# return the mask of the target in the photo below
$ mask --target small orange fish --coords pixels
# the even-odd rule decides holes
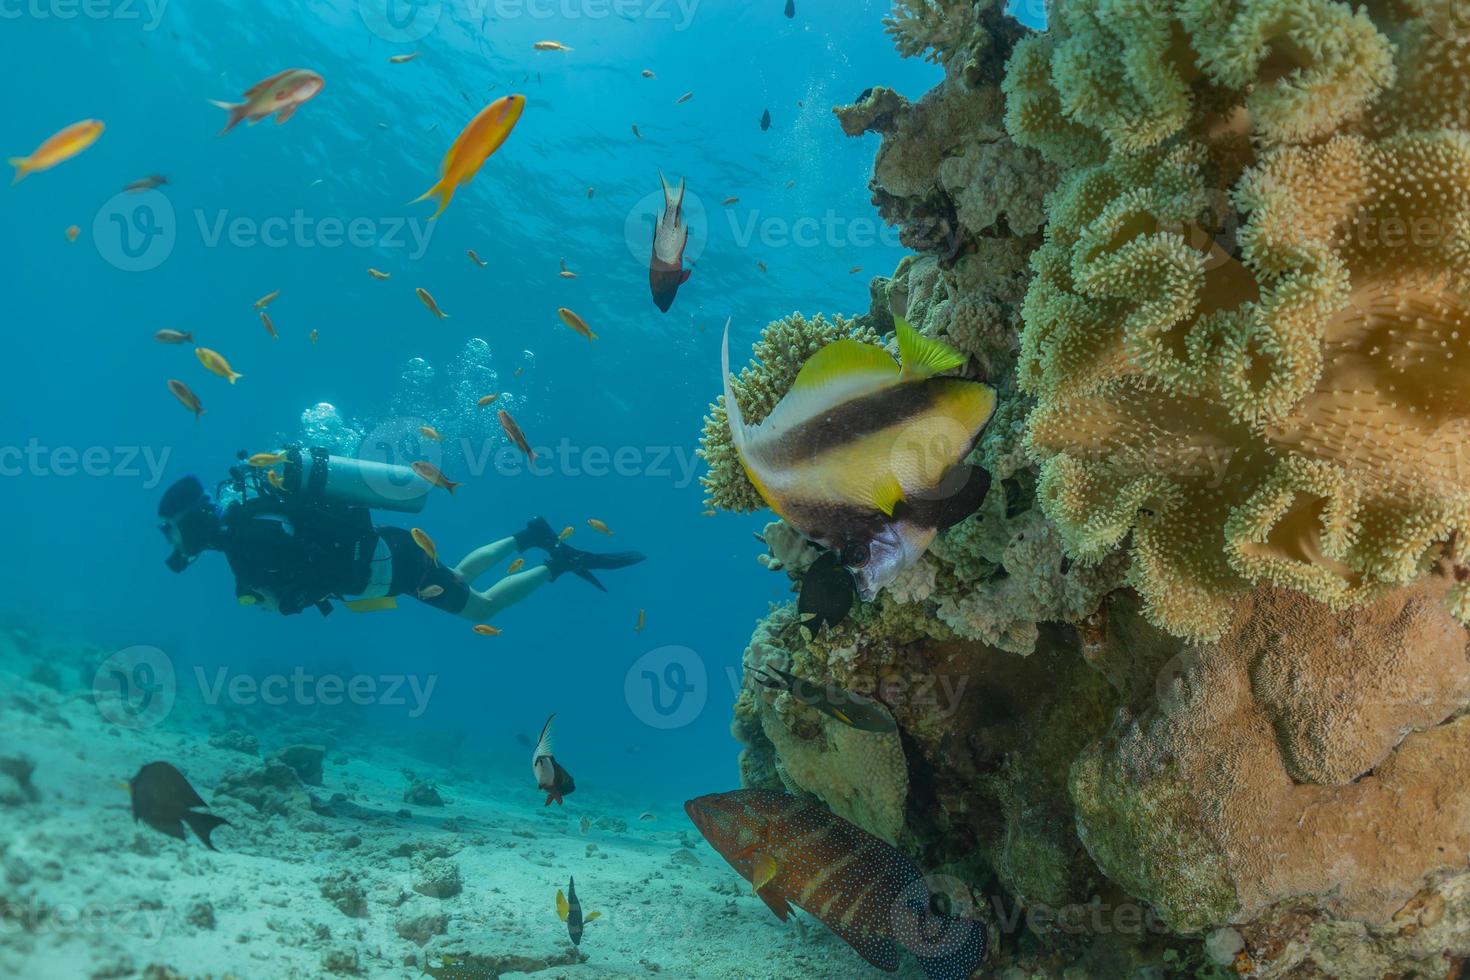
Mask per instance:
[[[689,102],[693,97],[693,92],[687,92],[680,96],[676,101],[676,105],[680,105]]]
[[[525,561],[524,558],[517,558],[508,566],[507,571],[508,575],[517,573],[523,569],[525,565]]]
[[[654,72],[648,69],[644,69],[641,73],[642,77],[646,79],[652,79],[656,77]]]
[[[258,468],[266,468],[275,466],[285,461],[287,457],[285,453],[275,452],[277,453],[258,453],[251,456],[247,459],[247,465]]]
[[[441,310],[432,296],[424,288],[416,288],[415,292],[419,299],[431,313],[441,320],[449,317],[449,315]]]
[[[266,331],[272,339],[278,339],[278,334],[270,317],[266,311],[261,310],[259,314],[262,323]]]
[[[370,276],[375,279],[381,281],[388,280],[391,278],[391,274],[370,267],[367,271]]]
[[[280,290],[274,290],[254,302],[254,307],[258,310],[263,310],[279,296],[281,292]]]
[[[409,62],[417,58],[420,52],[416,51],[408,54],[393,55],[387,59],[390,64],[401,64]]]
[[[576,273],[568,270],[565,259],[563,257],[560,261],[560,277],[567,279],[575,279],[578,277]]]
[[[181,381],[170,379],[167,383],[169,390],[182,405],[194,413],[196,419],[203,414],[204,410],[198,397]]]
[[[88,119],[69,125],[45,140],[28,157],[11,157],[8,162],[17,170],[12,183],[17,183],[32,173],[47,170],[79,154],[95,142],[105,127],[100,120]]]
[[[539,51],[550,51],[571,52],[573,49],[559,42],[550,40],[534,42],[533,49]]]
[[[66,229],[65,234],[69,242],[76,242],[79,236],[81,229],[76,225],[71,225]]]
[[[440,168],[440,179],[413,203],[433,197],[439,198],[439,206],[432,217],[437,218],[447,207],[457,188],[473,179],[488,158],[504,144],[520,118],[526,101],[523,95],[513,94],[494,101],[479,112],[464,128],[447,151]]]
[[[449,480],[436,466],[424,461],[416,461],[410,465],[414,472],[433,486],[444,489],[453,495],[456,489],[464,483]]]
[[[605,522],[598,519],[587,519],[587,523],[593,530],[611,537],[613,533]]]
[[[725,206],[731,206],[739,203],[739,198],[733,196],[725,199],[722,203]]]
[[[318,329],[312,329],[308,335],[309,342],[314,346],[317,344],[319,337]]]
[[[266,479],[273,487],[285,493],[287,489],[285,485],[284,480],[280,473],[274,470],[269,470],[266,475]]]
[[[306,69],[288,69],[255,84],[244,93],[245,101],[237,104],[211,99],[213,105],[228,112],[227,123],[220,135],[227,133],[243,120],[253,124],[273,114],[278,125],[288,120],[300,106],[318,94],[324,86],[324,80],[320,74]]]
[[[477,401],[477,407],[482,408],[486,407],[494,403],[501,395],[501,393],[496,393],[484,396]]]
[[[170,329],[160,329],[154,335],[155,342],[166,344],[180,344],[193,341],[192,333],[179,331]]]
[[[473,627],[473,631],[478,634],[484,636],[499,636],[502,632],[499,628],[486,624],[480,624]]]
[[[434,564],[438,564],[437,548],[432,539],[422,530],[418,528],[412,528],[410,532],[412,540],[425,552]]]
[[[209,371],[227,379],[232,385],[243,376],[232,369],[224,357],[212,350],[201,347],[195,347],[196,356],[202,365]]]
[[[436,598],[440,596],[444,593],[443,587],[436,585],[430,585],[419,590],[417,594],[419,598],[426,600]]]
[[[573,526],[566,526],[558,533],[558,541],[565,541],[571,537],[575,532]]]
[[[520,428],[511,415],[506,410],[500,410],[497,416],[508,438],[527,456],[530,461],[534,462],[537,457]]]
[[[420,426],[418,430],[420,434],[429,439],[436,442],[443,442],[442,437],[438,431],[431,426]]]
[[[483,260],[481,259],[473,249],[468,249],[466,255],[478,266],[483,268],[488,264]]]
[[[646,623],[646,612],[644,609],[640,609],[638,613],[637,621],[634,628],[636,632],[641,632],[644,630]]]
[[[575,332],[591,341],[598,340],[597,336],[580,316],[568,308],[558,308],[558,314],[562,321]]]

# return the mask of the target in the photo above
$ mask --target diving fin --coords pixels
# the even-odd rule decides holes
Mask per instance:
[[[645,556],[637,552],[597,553],[582,551],[560,542],[548,558],[546,564],[554,581],[564,573],[571,572],[601,591],[608,591],[592,571],[622,568],[645,561]]]

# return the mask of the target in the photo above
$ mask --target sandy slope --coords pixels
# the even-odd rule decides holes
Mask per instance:
[[[303,790],[293,787],[279,798],[286,812],[272,815],[217,791],[227,773],[258,771],[263,757],[301,733],[257,725],[261,756],[210,745],[207,732],[225,725],[212,709],[180,702],[162,723],[139,731],[119,727],[102,716],[86,683],[99,655],[86,651],[38,658],[34,641],[23,651],[0,632],[0,757],[26,756],[35,761],[35,799],[27,799],[12,778],[0,777],[0,977],[222,977],[420,976],[425,956],[451,951],[504,958],[505,977],[850,978],[879,975],[817,923],[781,925],[677,812],[660,812],[656,822],[640,822],[632,801],[605,801],[581,790],[564,808],[542,808],[533,787],[510,775],[472,780],[392,748],[368,748],[349,736],[327,752],[321,786],[305,787],[321,801],[339,792],[351,798],[326,815],[313,812]],[[214,832],[219,853],[168,838],[131,819],[127,793],[115,784],[156,758],[174,762],[231,825]],[[575,951],[553,909],[554,895],[571,874],[586,910],[603,912]],[[406,806],[404,767],[436,782],[447,803],[443,807]],[[441,898],[415,892],[443,890],[456,869],[463,890]],[[31,677],[40,658],[56,669]],[[595,824],[585,835],[579,827],[584,814]]]

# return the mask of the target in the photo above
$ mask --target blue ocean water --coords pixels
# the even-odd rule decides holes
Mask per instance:
[[[780,315],[866,311],[868,275],[888,273],[904,253],[868,200],[875,137],[845,139],[829,110],[879,83],[916,97],[940,80],[936,66],[897,56],[879,24],[889,5],[877,0],[797,0],[797,18],[784,18],[782,0],[583,4],[516,2],[271,4],[194,0],[26,2],[0,20],[0,59],[11,92],[0,128],[7,155],[23,155],[65,124],[93,116],[107,124],[99,142],[76,158],[0,192],[0,264],[8,282],[5,382],[0,388],[8,558],[0,575],[8,605],[32,622],[112,648],[156,646],[185,688],[228,676],[336,670],[436,683],[425,712],[375,703],[365,716],[385,734],[445,730],[522,767],[522,745],[552,710],[584,791],[602,785],[668,803],[738,785],[729,713],[742,649],[768,603],[786,598],[786,578],[761,571],[751,536],[769,517],[703,517],[695,450],[702,416],[718,389],[719,332],[728,316],[737,350]],[[379,514],[379,522],[424,526],[451,560],[544,514],[583,548],[643,550],[645,564],[605,574],[606,595],[568,576],[498,618],[501,637],[477,637],[463,621],[408,601],[393,612],[280,617],[237,606],[229,569],[216,553],[179,576],[166,570],[154,510],[167,483],[191,472],[213,486],[242,450],[269,451],[290,440],[435,459],[463,487],[453,499],[437,490],[422,516]],[[429,186],[454,135],[487,102],[514,91],[528,99],[512,137],[434,223],[431,204],[407,204]],[[688,180],[693,275],[666,316],[650,302],[646,272],[660,172]],[[225,113],[210,106],[289,66],[320,71],[326,88],[282,126],[269,121],[218,135]],[[473,399],[496,389],[550,465],[531,471]],[[191,332],[245,375],[234,387],[201,369],[188,346],[161,346],[150,338],[161,327]],[[164,387],[170,377],[187,381],[207,409],[197,424]],[[562,305],[578,311],[601,337],[592,345],[557,320]],[[169,181],[153,193],[120,195],[123,185],[153,173]],[[251,303],[274,289],[272,340]],[[445,444],[413,444],[420,419],[440,429]],[[451,318],[431,318],[413,289],[426,288]],[[595,516],[616,533],[606,540],[584,524]],[[550,38],[572,51],[534,51]]]

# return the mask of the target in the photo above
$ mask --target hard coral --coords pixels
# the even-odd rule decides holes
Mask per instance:
[[[1234,603],[1259,581],[1292,587],[1340,609],[1368,601],[1424,573],[1454,531],[1470,524],[1470,488],[1457,458],[1470,422],[1470,377],[1453,366],[1470,355],[1463,259],[1470,254],[1470,142],[1462,132],[1416,126],[1460,120],[1404,56],[1405,43],[1463,75],[1465,46],[1386,13],[1371,16],[1325,0],[1185,0],[1164,6],[1095,0],[1069,4],[1053,32],[1018,44],[1006,80],[1010,134],[1065,169],[1048,205],[1047,242],[1033,256],[1019,371],[1022,388],[1039,400],[1030,422],[1030,448],[1042,467],[1038,493],[1072,557],[1091,563],[1126,544],[1132,556],[1131,574],[1156,624],[1199,640],[1220,636]]]

